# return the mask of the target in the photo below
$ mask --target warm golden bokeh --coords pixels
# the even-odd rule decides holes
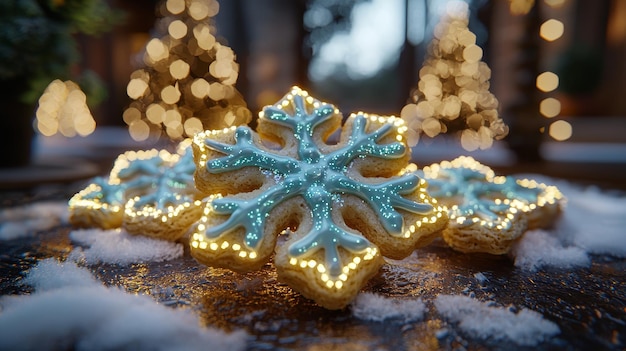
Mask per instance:
[[[96,124],[94,119],[86,103],[86,96],[77,84],[71,81],[54,80],[48,86],[39,100],[36,115],[36,127],[39,133],[45,136],[51,136],[59,133],[67,137],[73,137],[77,135],[84,136],[91,134],[95,130]]]
[[[553,91],[557,89],[559,85],[559,77],[555,73],[547,71],[542,73],[537,77],[536,81],[536,85],[538,89],[544,92],[549,92]]]
[[[482,61],[483,51],[476,43],[476,35],[468,29],[468,8],[464,2],[450,2],[445,15],[434,31],[435,37],[428,49],[428,53],[423,66],[419,73],[419,82],[411,97],[412,102],[402,108],[401,115],[408,125],[408,140],[410,145],[417,145],[421,134],[433,138],[440,134],[459,132],[461,146],[469,151],[491,147],[494,139],[500,139],[508,134],[508,128],[498,114],[498,99],[489,91],[491,71],[487,64]]]
[[[561,21],[554,19],[549,19],[541,25],[540,30],[540,35],[544,40],[549,41],[553,41],[559,39],[564,33],[564,25]]]
[[[540,102],[540,112],[544,117],[549,118],[555,117],[559,115],[561,111],[561,104],[559,100],[554,98],[546,98]]]
[[[573,129],[572,125],[568,122],[563,120],[559,120],[551,124],[549,128],[549,135],[553,138],[558,141],[564,141],[570,138],[573,134]]]
[[[133,100],[124,114],[124,120],[129,126],[129,131],[134,140],[144,140],[150,137],[157,137],[164,133],[169,139],[180,139],[194,134],[205,129],[218,129],[250,122],[252,115],[242,97],[234,87],[240,71],[233,50],[216,41],[212,17],[220,10],[217,0],[167,0],[160,8],[164,17],[157,22],[155,28],[164,30],[146,44],[143,60],[146,67],[132,73],[127,88],[127,94]]]

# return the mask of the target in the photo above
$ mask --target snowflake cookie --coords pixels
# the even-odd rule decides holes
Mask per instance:
[[[274,262],[280,280],[326,308],[337,309],[346,306],[369,279],[378,272],[383,257],[404,258],[417,247],[429,243],[445,226],[448,219],[445,211],[426,193],[426,183],[413,173],[407,172],[409,154],[404,135],[406,128],[402,119],[357,113],[347,118],[337,144],[327,142],[330,136],[341,127],[342,116],[334,106],[319,101],[295,86],[283,99],[274,105],[265,107],[259,118],[256,132],[245,126],[196,134],[192,145],[196,162],[195,185],[203,193],[209,195],[202,218],[196,223],[191,239],[191,254],[201,263],[242,272],[258,269],[269,261],[274,252],[279,234],[286,233],[287,241],[277,247]]]
[[[453,249],[463,252],[481,252],[495,254],[503,254],[508,252],[511,246],[527,229],[531,229],[550,226],[560,212],[560,203],[563,197],[556,187],[538,183],[532,180],[525,179],[517,180],[510,177],[496,176],[492,169],[479,163],[471,157],[462,156],[452,161],[446,161],[428,166],[416,172],[427,180],[429,193],[444,205],[450,219],[448,226],[443,232],[443,238]]]
[[[200,218],[202,209],[193,180],[195,166],[189,143],[181,143],[178,153],[172,154],[165,150],[129,151],[117,157],[108,179],[98,177],[88,186],[69,200],[70,222],[77,227],[125,228],[130,234],[139,234],[160,239],[175,240],[184,235],[191,225]]]

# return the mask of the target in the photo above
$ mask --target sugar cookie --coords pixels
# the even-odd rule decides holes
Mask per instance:
[[[175,240],[185,234],[187,230],[202,214],[202,206],[193,182],[193,173],[195,169],[192,152],[189,143],[181,143],[178,153],[172,154],[165,150],[129,151],[117,157],[108,179],[96,178],[93,183],[69,200],[70,221],[74,226],[112,228],[123,227],[131,234],[138,234],[160,239]]]
[[[111,229],[121,227],[123,219],[123,212],[125,201],[122,188],[117,184],[110,184],[107,178],[97,177],[87,187],[76,194],[69,201],[69,221],[73,226],[85,228],[94,227],[99,227],[105,229]]]
[[[428,189],[431,195],[439,200],[447,209],[450,220],[448,227],[443,231],[443,238],[453,249],[463,252],[481,252],[495,254],[503,254],[508,252],[513,244],[527,229],[548,226],[559,213],[559,200],[563,197],[556,187],[547,186],[530,180],[516,180],[510,177],[496,176],[492,169],[467,156],[462,156],[452,161],[446,161],[426,167],[417,173],[424,176],[429,184]]]
[[[445,211],[425,191],[426,183],[413,173],[407,171],[409,154],[404,135],[406,127],[400,118],[368,115],[363,113],[353,114],[345,121],[337,144],[328,143],[328,138],[341,124],[341,114],[334,106],[319,101],[295,86],[281,101],[264,109],[260,116],[256,131],[243,127],[197,133],[192,144],[196,166],[195,179],[198,190],[208,196],[203,215],[194,227],[190,242],[192,256],[204,264],[232,269],[241,272],[257,269],[269,261],[276,250],[274,261],[279,279],[326,308],[337,309],[346,306],[369,279],[378,272],[383,256],[402,258],[411,253],[416,246],[424,245],[445,227],[448,219]],[[276,249],[277,236],[282,232],[289,232],[288,239]]]

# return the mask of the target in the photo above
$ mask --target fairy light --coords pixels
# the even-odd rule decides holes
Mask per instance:
[[[541,25],[539,31],[539,35],[544,41],[551,42],[557,40],[563,36],[565,29],[563,22],[551,17]],[[548,135],[557,141],[564,141],[572,137],[573,131],[572,125],[568,122],[563,120],[559,120],[549,124],[548,128]],[[539,91],[546,93],[555,91],[559,85],[559,78],[557,74],[548,71],[538,75],[536,79],[536,86]],[[561,104],[559,100],[553,97],[549,97],[544,99],[540,102],[539,109],[540,114],[547,118],[552,118],[558,116],[561,112]],[[566,0],[545,0],[546,4],[551,7],[556,8],[562,7]],[[542,127],[539,131],[544,132],[546,128]]]
[[[568,122],[563,120],[558,120],[560,121],[556,121],[549,126],[549,135],[553,138],[558,141],[564,141],[570,138],[573,133],[573,129],[572,125]]]
[[[190,244],[193,249],[202,250],[214,254],[219,254],[220,252],[229,251],[233,253],[233,255],[242,259],[255,260],[258,258],[258,253],[252,249],[237,243],[232,243],[227,240],[216,238],[210,238],[206,236],[206,231],[209,226],[207,223],[209,216],[213,211],[211,203],[214,200],[222,197],[221,194],[216,194],[208,197],[200,218],[193,227],[191,236]]]
[[[553,91],[557,89],[559,84],[559,76],[552,72],[548,71],[540,74],[539,75],[536,80],[536,86],[540,91],[545,92],[549,92]]]
[[[54,80],[48,86],[42,95],[39,99],[36,114],[36,127],[39,133],[45,136],[51,136],[59,133],[66,137],[73,137],[77,135],[86,136],[94,132],[96,127],[96,123],[86,103],[86,96],[77,84],[71,81]]]
[[[554,19],[549,19],[542,24],[540,28],[540,37],[549,42],[554,41],[560,38],[564,33],[564,25],[561,21]]]
[[[164,134],[169,138],[175,140],[184,138],[205,129],[220,129],[234,125],[246,124],[251,121],[252,116],[239,92],[234,87],[238,77],[239,69],[233,50],[215,40],[213,18],[219,11],[219,3],[215,0],[167,0],[159,8],[163,16],[155,26],[161,31],[146,44],[143,60],[145,67],[132,73],[127,88],[127,94],[132,100],[124,114],[132,138],[136,140],[144,140],[152,137],[157,138]],[[164,115],[166,111],[177,111],[181,117],[177,122],[166,122]]]
[[[121,204],[116,204],[108,203],[104,198],[103,193],[104,191],[103,186],[93,183],[71,197],[68,203],[68,208],[70,215],[70,222],[74,225],[88,227],[95,223],[106,229],[113,228],[117,228],[121,226],[123,219],[123,213]]]
[[[546,98],[540,102],[540,112],[543,116],[547,118],[551,118],[555,117],[559,115],[561,111],[561,104],[559,100],[555,98]]]
[[[289,263],[293,266],[297,266],[303,269],[307,269],[313,271],[318,279],[326,288],[340,290],[349,279],[352,274],[358,269],[359,265],[372,260],[379,255],[378,249],[373,247],[367,247],[363,253],[354,255],[350,261],[350,262],[341,267],[339,275],[334,276],[329,274],[329,270],[323,263],[319,263],[313,259],[309,260],[305,258],[299,258],[291,257]]]
[[[498,101],[489,90],[490,69],[483,60],[483,50],[476,43],[476,35],[468,29],[468,9],[466,3],[455,1],[450,3],[441,21],[435,28],[435,36],[428,49],[428,55],[419,74],[419,81],[411,97],[412,102],[404,106],[400,115],[407,125],[407,141],[410,146],[416,145],[422,135],[433,138],[440,134],[461,132],[461,146],[467,150],[486,149],[492,146],[494,139],[499,140],[508,134],[508,128],[498,114]]]

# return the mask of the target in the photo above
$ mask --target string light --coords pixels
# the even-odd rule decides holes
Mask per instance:
[[[556,19],[552,18],[545,21],[541,26],[539,32],[540,37],[548,42],[552,42],[562,37],[565,29],[564,23]],[[562,120],[549,124],[548,133],[554,140],[563,141],[571,138],[573,131],[572,125],[569,122]],[[539,91],[548,93],[556,90],[559,85],[559,75],[548,71],[538,75],[536,81],[536,86]],[[540,102],[539,109],[540,114],[547,118],[552,118],[558,116],[561,112],[561,103],[557,98],[549,97],[544,99]],[[556,8],[562,7],[566,0],[545,0],[546,4],[551,7]],[[540,131],[545,133],[545,127],[541,127]]]
[[[539,75],[536,80],[536,85],[539,90],[543,92],[549,92],[553,91],[558,88],[559,82],[559,77],[555,73],[547,71],[549,72],[544,72]]]
[[[160,32],[146,44],[143,60],[145,67],[132,73],[127,88],[127,94],[133,100],[124,113],[124,121],[128,124],[131,137],[136,140],[143,140],[164,134],[171,139],[180,139],[206,129],[219,129],[250,122],[252,117],[243,98],[233,85],[237,82],[239,68],[232,49],[218,42],[215,37],[215,29],[212,18],[219,12],[219,3],[215,0],[166,0],[158,8],[163,17],[157,22],[156,27]]]
[[[547,118],[551,118],[556,116],[560,114],[561,110],[561,104],[559,100],[555,98],[547,98],[543,100],[542,100],[540,104],[540,112],[543,116]]]
[[[407,138],[410,146],[417,145],[422,134],[433,138],[439,134],[459,132],[462,147],[469,151],[491,147],[494,139],[499,140],[508,135],[508,128],[498,114],[498,101],[489,90],[490,68],[482,61],[483,51],[476,43],[476,35],[468,29],[468,16],[469,10],[465,2],[450,2],[446,13],[434,30],[435,37],[428,49],[428,53],[424,65],[419,73],[420,80],[411,97],[412,102],[402,108],[401,115],[408,125]]]
[[[549,128],[549,135],[553,138],[558,141],[563,141],[572,137],[573,131],[572,125],[568,122],[563,120],[559,120],[551,124]]]
[[[40,98],[38,103],[38,107],[36,113],[36,125],[38,132],[45,136],[50,136],[60,133],[64,136],[69,137],[73,137],[77,135],[86,136],[94,132],[96,125],[95,121],[86,103],[86,96],[77,84],[71,81],[54,80],[48,86]]]
[[[550,42],[559,39],[564,33],[564,25],[562,22],[555,19],[549,19],[541,25],[540,30],[540,36],[545,40]]]

